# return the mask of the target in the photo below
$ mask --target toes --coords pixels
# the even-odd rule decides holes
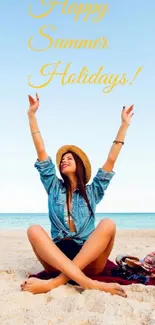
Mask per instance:
[[[23,291],[25,291],[29,292],[33,294],[35,293],[32,287],[30,286],[28,286],[24,288]]]
[[[21,286],[25,285],[27,282],[26,280],[22,282]]]
[[[27,281],[25,281],[20,285],[21,289],[22,291],[23,289],[27,283]]]
[[[127,297],[127,295],[125,291],[122,287],[118,285],[117,290],[120,296]]]
[[[127,296],[126,292],[121,288],[118,290],[118,294],[121,296],[126,298]]]
[[[124,293],[120,291],[117,291],[117,294],[122,297],[127,298],[127,295]]]
[[[23,291],[30,291],[31,290],[31,286],[27,285],[26,284],[23,288]]]

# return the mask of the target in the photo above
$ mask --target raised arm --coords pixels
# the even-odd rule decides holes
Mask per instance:
[[[126,110],[125,111],[125,107],[123,108],[121,117],[122,119],[122,123],[117,134],[115,141],[110,150],[106,163],[100,168],[99,169],[96,175],[93,179],[92,183],[88,187],[93,195],[96,204],[98,204],[102,199],[104,195],[105,191],[108,187],[110,183],[111,180],[115,174],[113,170],[115,162],[119,154],[122,147],[122,143],[124,143],[124,141],[127,129],[130,124],[131,117],[133,116],[132,109],[133,111],[133,105]]]
[[[28,96],[30,105],[27,113],[29,118],[29,122],[31,133],[36,150],[39,161],[42,161],[47,159],[48,157],[47,152],[46,154],[45,148],[42,137],[41,136],[37,122],[37,120],[35,114],[39,106],[39,98],[37,93],[36,96],[36,100],[30,96]]]
[[[39,106],[39,98],[37,94],[36,95],[36,100],[29,96],[29,100],[30,106],[27,113],[28,114],[30,127],[31,132],[33,140],[37,153],[38,158],[37,159],[34,165],[37,169],[40,175],[40,178],[45,189],[48,194],[54,189],[56,185],[59,185],[59,180],[56,174],[55,166],[50,156],[47,155],[43,141],[43,140],[40,133],[35,115],[36,112]]]
[[[113,170],[114,166],[115,163],[121,150],[122,146],[124,143],[125,138],[127,130],[130,124],[131,119],[134,113],[132,112],[133,110],[133,105],[126,110],[124,106],[122,112],[121,116],[122,122],[116,137],[114,142],[109,152],[107,160],[103,166],[102,169],[105,171],[111,172]]]

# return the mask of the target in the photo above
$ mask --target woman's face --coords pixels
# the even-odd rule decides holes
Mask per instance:
[[[71,174],[75,172],[76,168],[76,163],[74,158],[72,154],[70,153],[66,153],[62,158],[60,166],[61,170],[61,171],[64,175],[69,176],[69,174]]]

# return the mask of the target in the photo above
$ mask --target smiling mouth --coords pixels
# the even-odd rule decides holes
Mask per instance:
[[[63,165],[62,168],[64,168],[68,167],[68,165]]]

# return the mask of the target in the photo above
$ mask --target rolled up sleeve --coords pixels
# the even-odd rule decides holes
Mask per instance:
[[[49,155],[48,158],[46,160],[40,161],[37,159],[34,165],[34,166],[38,171],[39,172],[41,181],[47,193],[48,195],[50,191],[50,189],[54,188],[56,184],[58,181],[58,177],[56,176],[56,172],[54,163],[53,163],[51,158]]]
[[[104,195],[105,191],[109,185],[111,180],[115,174],[115,172],[114,171],[110,172],[105,171],[101,168],[99,168],[97,173],[95,177],[93,179],[92,183],[90,185],[92,193],[94,199],[96,204],[98,204],[102,199]]]

